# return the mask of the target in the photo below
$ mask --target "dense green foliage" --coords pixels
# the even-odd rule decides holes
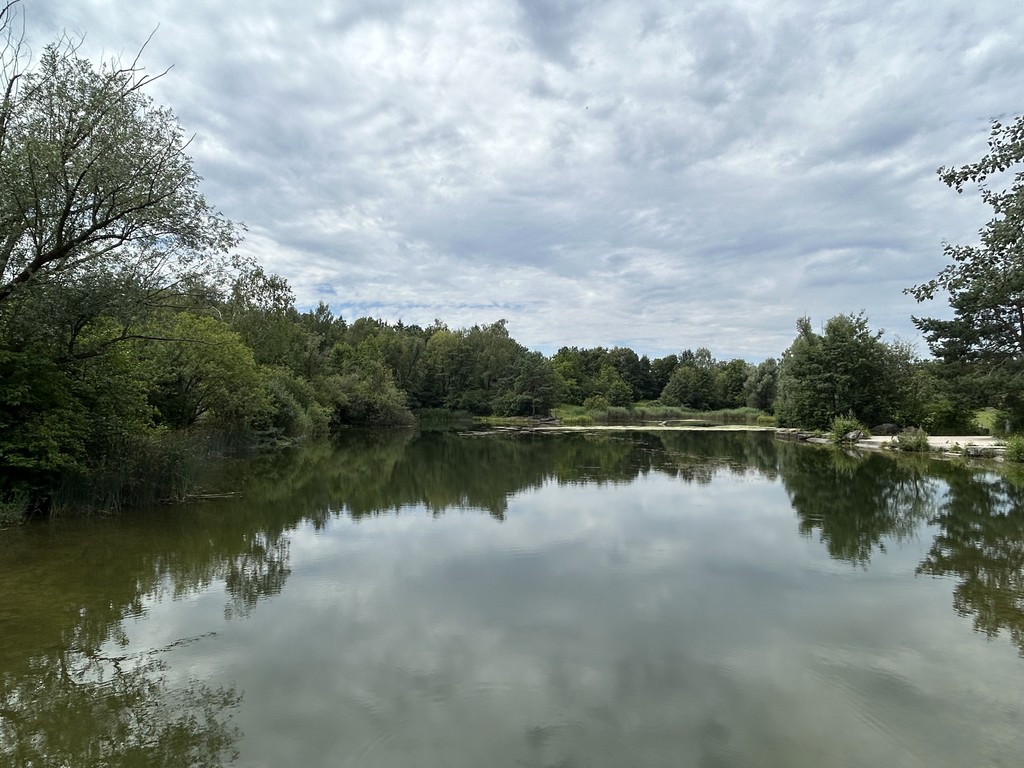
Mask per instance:
[[[664,405],[695,410],[712,410],[736,408],[751,404],[764,410],[772,410],[776,371],[771,360],[755,368],[743,360],[716,361],[708,349],[688,350],[651,361],[647,356],[640,357],[632,349],[617,347],[609,350],[602,347],[590,349],[563,347],[551,358],[561,382],[563,403],[601,409],[611,406],[629,406],[636,402],[657,400]]]
[[[896,446],[900,451],[920,453],[927,453],[930,449],[927,433],[923,430],[919,428],[909,428],[896,435]]]
[[[827,321],[821,335],[812,330],[809,318],[803,317],[797,322],[798,336],[783,354],[779,372],[776,411],[780,424],[828,429],[837,416],[847,416],[869,425],[913,419],[914,403],[910,402],[913,361],[909,351],[901,345],[882,342],[880,333],[870,331],[864,316],[838,315]]]
[[[1010,193],[982,193],[997,212],[979,247],[948,247],[956,263],[915,293],[923,300],[941,288],[951,292],[956,321],[919,320],[941,362],[918,362],[904,345],[884,342],[862,316],[838,315],[816,334],[806,317],[798,321],[798,336],[778,361],[717,360],[705,346],[652,360],[626,347],[562,347],[550,358],[513,340],[504,321],[453,330],[438,320],[426,328],[363,317],[350,323],[323,304],[301,313],[286,280],[238,254],[238,228],[205,202],[177,118],[145,95],[153,79],[134,64],[96,66],[80,57],[73,44],[47,47],[33,70],[19,70],[23,60],[9,5],[0,15],[8,55],[0,60],[0,230],[0,518],[60,508],[104,509],[186,494],[202,453],[234,444],[335,436],[350,426],[413,426],[417,413],[451,413],[501,417],[544,417],[559,405],[579,407],[569,417],[582,425],[598,419],[624,423],[653,418],[666,407],[688,412],[751,409],[781,424],[826,429],[838,418],[922,426],[932,432],[964,430],[980,393],[1012,411],[1018,408],[1022,334],[1006,320],[1006,312],[1020,310],[1020,174]],[[959,189],[1021,160],[1021,121],[993,129],[992,154],[977,165],[944,172],[943,180]],[[953,376],[967,370],[987,383],[969,392]]]
[[[1024,435],[1013,435],[1007,440],[1005,452],[1005,460],[1017,463],[1024,463]]]
[[[859,432],[862,434],[865,428],[857,419],[850,416],[835,416],[832,420],[829,429],[831,441],[838,444],[846,442],[854,442]]]
[[[1024,163],[1024,115],[1007,124],[993,121],[986,154],[979,161],[956,168],[941,167],[938,172],[943,183],[961,193],[966,185],[975,184],[980,189],[982,201],[992,209],[992,217],[979,233],[979,244],[946,244],[944,250],[950,262],[934,279],[907,290],[919,301],[930,300],[945,292],[954,315],[952,319],[915,318],[915,322],[925,336],[934,355],[942,362],[941,370],[957,397],[972,407],[999,405],[1017,430],[1024,425],[1024,233],[1024,170],[1011,171]]]

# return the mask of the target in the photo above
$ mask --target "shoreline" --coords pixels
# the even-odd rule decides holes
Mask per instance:
[[[764,427],[753,425],[710,425],[706,426],[691,424],[672,426],[656,423],[650,424],[592,425],[583,426],[550,424],[543,424],[527,427],[531,431],[574,432],[599,431],[739,431],[752,431],[775,432],[779,429],[775,427]],[[507,427],[507,429],[520,429],[517,427]]]
[[[951,436],[928,436],[927,438],[930,451],[934,453],[976,455],[987,457],[1000,457],[1005,447],[1004,440],[989,435]],[[871,436],[858,441],[854,445],[870,450],[891,450],[886,446],[895,439],[891,436]],[[960,451],[953,450],[954,446],[959,446]]]
[[[689,424],[671,425],[659,423],[638,424],[570,426],[551,423],[524,426],[491,426],[492,431],[524,431],[576,433],[580,432],[681,431],[701,431],[724,432],[746,431],[753,432],[772,432],[777,439],[816,444],[832,444],[827,438],[812,437],[801,430],[775,427],[739,424],[703,425]],[[987,435],[929,435],[927,439],[930,453],[1000,458],[1005,446],[1003,439]],[[895,440],[895,436],[871,436],[843,445],[864,450],[901,453],[889,446]],[[961,450],[952,450],[957,446]]]

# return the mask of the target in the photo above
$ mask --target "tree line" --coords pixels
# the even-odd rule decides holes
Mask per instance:
[[[979,405],[998,405],[1015,424],[1024,408],[1019,388],[1024,334],[1024,267],[1021,263],[1022,179],[1018,173],[1009,191],[993,192],[986,183],[1024,159],[1024,121],[993,125],[989,154],[975,165],[940,170],[943,181],[958,190],[976,182],[995,213],[978,246],[946,246],[952,262],[935,280],[909,290],[922,302],[947,292],[954,320],[916,319],[936,358],[921,361],[907,344],[885,341],[862,315],[836,315],[817,332],[808,318],[798,319],[796,339],[779,357],[752,364],[740,359],[717,360],[706,347],[652,359],[626,347],[563,347],[550,357],[528,349],[511,337],[504,320],[454,330],[439,320],[426,327],[336,316],[326,304],[301,312],[286,280],[239,254],[240,228],[205,200],[188,151],[189,140],[171,110],[153,102],[146,89],[163,74],[149,75],[134,61],[93,64],[67,39],[47,47],[30,67],[12,1],[0,13],[0,518],[50,506],[62,496],[88,496],[86,505],[101,508],[183,493],[188,464],[210,448],[211,436],[267,441],[325,437],[351,426],[413,426],[419,413],[439,408],[479,416],[544,416],[563,404],[599,410],[648,403],[702,410],[750,407],[774,415],[780,424],[824,429],[839,415],[874,424],[922,425],[931,431],[964,429]]]

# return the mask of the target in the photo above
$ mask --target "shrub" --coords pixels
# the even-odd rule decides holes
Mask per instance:
[[[631,423],[636,421],[636,415],[632,409],[621,406],[609,406],[604,415],[606,421],[610,424],[616,424]]]
[[[901,451],[908,452],[915,452],[924,453],[930,450],[927,433],[923,429],[917,428],[908,428],[896,435],[896,448]]]
[[[28,494],[23,492],[13,493],[8,499],[0,499],[0,528],[21,522],[28,516],[29,504]]]
[[[466,411],[454,411],[442,408],[429,408],[416,411],[415,415],[421,431],[435,432],[456,431],[472,428],[475,423],[473,415]]]
[[[1004,456],[1005,460],[1012,462],[1024,463],[1024,435],[1011,435],[1007,440]]]
[[[381,363],[367,364],[365,369],[342,375],[334,375],[321,381],[320,385],[325,403],[330,410],[330,431],[333,435],[345,427],[358,427],[375,426],[385,427],[414,426],[416,422],[415,415],[406,407],[406,394],[395,385],[391,374]]]
[[[591,426],[595,423],[593,417],[587,414],[583,414],[581,415],[574,415],[562,417],[559,422],[564,426]]]
[[[851,413],[845,416],[837,416],[833,418],[830,428],[830,436],[832,441],[836,443],[848,442],[848,435],[860,433],[860,435],[866,434],[866,430],[863,426]]]
[[[919,422],[929,433],[943,435],[976,434],[980,431],[986,431],[978,423],[974,413],[945,396],[937,396],[923,404]]]
[[[605,410],[609,408],[609,401],[603,395],[594,395],[585,399],[582,405],[586,410]]]

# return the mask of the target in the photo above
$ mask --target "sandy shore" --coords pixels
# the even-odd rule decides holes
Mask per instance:
[[[987,436],[971,435],[967,436],[928,436],[928,442],[931,449],[937,451],[949,450],[952,446],[957,445],[961,448],[965,448],[969,446],[976,446],[982,448],[996,448],[1001,447],[1001,441],[995,437]],[[873,436],[858,441],[856,446],[875,449],[881,449],[883,445],[891,442],[894,438],[890,436]]]
[[[554,423],[530,427],[530,430],[568,432],[618,431],[622,432],[637,431],[777,431],[772,427],[759,427],[748,425],[715,425],[661,424],[657,423],[645,424],[572,426],[564,426]],[[1001,449],[1004,442],[996,437],[973,435],[959,435],[955,436],[929,436],[928,441],[930,449],[937,452],[948,451],[955,446],[965,450],[971,447],[984,450]],[[871,436],[857,442],[856,447],[869,450],[883,450],[895,438],[891,436]]]
[[[581,432],[604,431],[760,431],[775,432],[775,427],[762,427],[746,425],[714,425],[710,426],[698,425],[668,425],[656,423],[644,424],[568,426],[552,423],[553,424],[530,425],[529,430],[536,431]]]

